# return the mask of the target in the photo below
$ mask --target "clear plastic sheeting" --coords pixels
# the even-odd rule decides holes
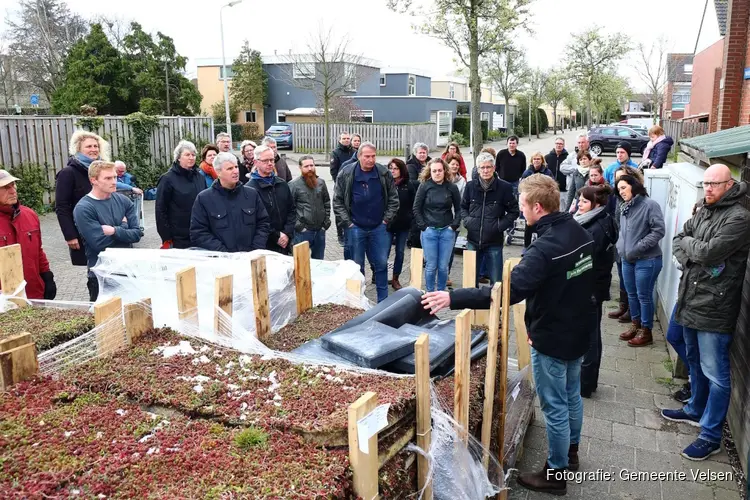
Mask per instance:
[[[230,346],[244,351],[252,341],[240,337],[247,333],[255,338],[256,334],[251,261],[265,255],[270,312],[271,330],[276,332],[296,317],[296,296],[293,258],[268,251],[255,251],[247,253],[226,253],[197,250],[108,249],[99,256],[98,264],[92,269],[99,281],[100,291],[99,302],[118,295],[126,303],[136,302],[148,297],[152,300],[155,327],[165,325],[180,331],[180,315],[196,317],[201,338],[223,344],[226,339],[216,339],[214,324],[215,282],[217,277],[229,274],[233,275],[233,306],[231,331],[239,343]],[[310,260],[313,304],[335,303],[366,309],[370,306],[362,286],[358,297],[347,290],[347,279],[364,280],[357,265],[350,261],[332,261]],[[179,311],[176,292],[176,273],[192,266],[196,269],[197,307],[196,311]]]

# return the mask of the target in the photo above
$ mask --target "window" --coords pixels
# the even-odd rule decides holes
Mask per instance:
[[[230,66],[226,66],[226,72],[228,76],[228,79],[232,79],[234,76],[234,72],[232,67]],[[219,69],[219,79],[222,80],[224,79],[224,66],[220,66]]]
[[[255,110],[251,110],[249,111],[245,111],[245,121],[248,123],[255,123],[256,121],[256,112]]]
[[[449,98],[454,99],[455,97],[455,90],[454,85],[455,84],[451,83],[449,85]]]
[[[603,135],[608,136],[616,136],[616,130],[613,128],[603,128],[600,133]]]
[[[373,123],[374,114],[372,110],[354,110],[350,112],[350,119],[352,122],[356,122]]]
[[[693,64],[685,64],[684,67],[684,73],[688,74],[692,74],[693,70]]]
[[[416,94],[416,77],[413,75],[409,75],[408,78],[408,84],[407,95],[411,96],[415,96]]]
[[[386,86],[386,75],[384,74],[380,74],[380,86]]]
[[[315,77],[315,62],[298,62],[293,65],[293,79],[311,79]]]
[[[487,121],[489,124],[489,112],[480,112],[480,121]]]
[[[356,91],[356,65],[352,64],[346,64],[345,69],[345,73],[346,85],[345,89],[348,91]]]
[[[633,132],[629,129],[621,128],[619,129],[617,129],[617,135],[620,137],[630,137]]]
[[[691,84],[675,84],[672,95],[672,103],[671,110],[684,110],[685,106],[690,102],[691,94]]]
[[[276,121],[277,123],[281,123],[286,122],[286,117],[285,113],[289,110],[277,110],[276,113]]]

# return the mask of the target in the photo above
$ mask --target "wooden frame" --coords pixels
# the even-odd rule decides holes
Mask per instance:
[[[297,314],[299,315],[312,308],[313,304],[311,274],[310,261],[311,257],[310,244],[306,240],[293,246],[294,272],[295,288],[296,294]]]
[[[30,333],[25,332],[18,335],[7,338],[0,342],[0,390],[5,391],[12,385],[21,381],[34,377],[38,372],[38,363],[35,344],[32,342]]]
[[[410,257],[410,286],[422,291],[423,275],[423,262],[424,258],[422,249],[418,248],[412,247]]]
[[[378,472],[378,434],[373,435],[368,441],[368,453],[363,453],[359,446],[357,422],[366,416],[377,407],[377,395],[372,392],[367,392],[348,407],[348,433],[350,466],[353,472],[354,491],[363,499],[368,500],[379,498]]]
[[[256,326],[256,336],[263,343],[271,333],[270,312],[266,260],[264,255],[251,261],[252,275],[253,298]]]

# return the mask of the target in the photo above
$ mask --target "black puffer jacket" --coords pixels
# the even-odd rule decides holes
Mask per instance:
[[[157,194],[155,208],[157,231],[163,242],[172,241],[174,248],[187,248],[191,246],[190,228],[193,205],[198,194],[206,188],[206,183],[197,166],[188,169],[182,168],[176,161],[170,169],[160,178],[157,188]]]
[[[414,181],[418,181],[420,173],[424,167],[413,154],[406,163],[407,169],[409,176],[409,180]],[[431,161],[431,157],[428,156],[425,161],[425,166]]]
[[[519,205],[513,194],[511,184],[494,176],[487,192],[483,190],[479,180],[475,179],[467,183],[461,203],[461,217],[468,232],[467,238],[469,242],[481,249],[493,245],[502,245],[505,231],[510,228],[519,215]]]
[[[610,291],[615,250],[615,245],[618,238],[618,233],[613,219],[606,206],[593,216],[579,220],[579,216],[575,217],[579,222],[591,235],[594,241],[593,266],[595,276],[594,295],[598,303],[610,300]]]
[[[83,266],[87,264],[87,260],[83,241],[76,227],[73,216],[73,210],[78,202],[92,190],[87,169],[72,155],[68,161],[67,166],[56,175],[56,188],[55,209],[59,224],[65,240],[79,239],[80,250],[69,249],[72,264]]]
[[[567,158],[569,154],[564,148],[559,157],[553,148],[544,158],[548,168],[552,172],[553,178],[557,181],[560,191],[563,192],[567,190],[567,176],[560,171],[560,166]]]
[[[246,252],[254,250],[265,249],[269,230],[269,222],[268,215],[257,191],[240,183],[233,189],[229,190],[222,187],[220,181],[215,181],[213,185],[199,194],[196,198],[190,224],[190,233],[193,245],[207,250],[225,252]]]
[[[388,224],[387,229],[390,232],[396,232],[409,231],[413,224],[414,219],[413,212],[413,207],[416,194],[419,184],[417,181],[405,180],[395,186],[399,197],[399,208],[395,218]]]
[[[338,173],[345,162],[352,158],[354,149],[350,146],[344,146],[339,143],[337,147],[332,151],[330,163],[330,174],[335,184]]]
[[[453,182],[445,181],[441,184],[437,184],[431,178],[419,185],[415,198],[413,211],[417,227],[422,231],[429,227],[442,228],[450,225],[454,231],[458,229],[461,219],[461,201],[457,186]]]
[[[294,229],[296,221],[296,210],[294,199],[287,183],[275,175],[272,185],[252,177],[247,185],[257,190],[269,216],[270,230],[266,249],[287,255],[291,250],[292,246],[291,242],[294,236]],[[278,240],[282,231],[290,240],[286,248],[279,247]]]

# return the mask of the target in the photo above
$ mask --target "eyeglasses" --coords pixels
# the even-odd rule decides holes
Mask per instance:
[[[490,170],[496,167],[492,166],[492,165],[489,166],[486,165],[478,167],[479,170]]]
[[[720,186],[729,182],[729,180],[725,180],[727,181],[717,181],[713,182],[709,181],[704,181],[702,184],[704,188],[716,188]]]
[[[269,158],[271,159],[258,159],[254,160],[257,162],[264,163],[274,163],[274,158]]]

